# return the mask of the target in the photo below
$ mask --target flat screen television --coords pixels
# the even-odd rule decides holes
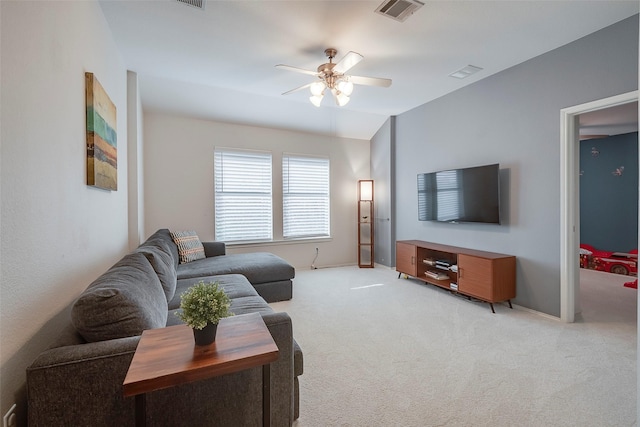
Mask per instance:
[[[454,223],[460,223],[464,222],[500,224],[500,193],[499,164],[488,165],[418,174],[417,178],[419,221],[436,221]]]

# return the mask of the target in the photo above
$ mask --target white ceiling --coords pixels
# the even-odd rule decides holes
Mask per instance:
[[[100,4],[128,69],[138,73],[143,107],[148,111],[165,111],[204,119],[285,129],[369,140],[390,115],[397,115],[474,82],[582,37],[637,13],[640,5],[637,0],[624,1],[540,0],[536,1],[426,0],[425,5],[402,24],[373,12],[383,1],[207,1],[203,10],[170,0],[139,1],[101,0]],[[326,61],[323,50],[328,47],[338,48],[337,61],[350,50],[363,54],[364,60],[350,70],[350,74],[393,79],[390,88],[356,86],[348,106],[338,108],[328,95],[319,109],[311,105],[306,90],[283,96],[283,92],[313,81],[315,77],[274,68],[277,63],[313,70]],[[482,67],[482,71],[464,80],[448,77],[450,73],[469,64]]]

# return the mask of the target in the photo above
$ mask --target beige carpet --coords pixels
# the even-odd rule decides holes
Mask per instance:
[[[367,269],[342,268],[296,271],[293,300],[272,304],[277,311],[287,311],[293,319],[294,335],[304,351],[304,375],[300,377],[301,393],[301,415],[295,427],[333,426],[633,426],[636,415],[636,290],[609,283],[597,276],[583,284],[582,313],[575,324],[565,324],[516,307],[512,311],[505,305],[496,305],[496,314],[492,314],[487,304],[468,300],[414,280],[398,279],[395,271],[383,268]]]

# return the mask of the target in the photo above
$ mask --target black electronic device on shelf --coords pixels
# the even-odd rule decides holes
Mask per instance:
[[[436,260],[435,265],[435,267],[445,270],[449,270],[451,263],[447,260]]]

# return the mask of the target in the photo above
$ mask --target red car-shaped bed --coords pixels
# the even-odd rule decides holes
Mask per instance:
[[[604,251],[596,249],[590,245],[586,244],[580,244],[580,267],[585,268],[612,273],[626,275],[637,275],[638,254],[637,249],[632,250],[628,253],[618,252]]]

